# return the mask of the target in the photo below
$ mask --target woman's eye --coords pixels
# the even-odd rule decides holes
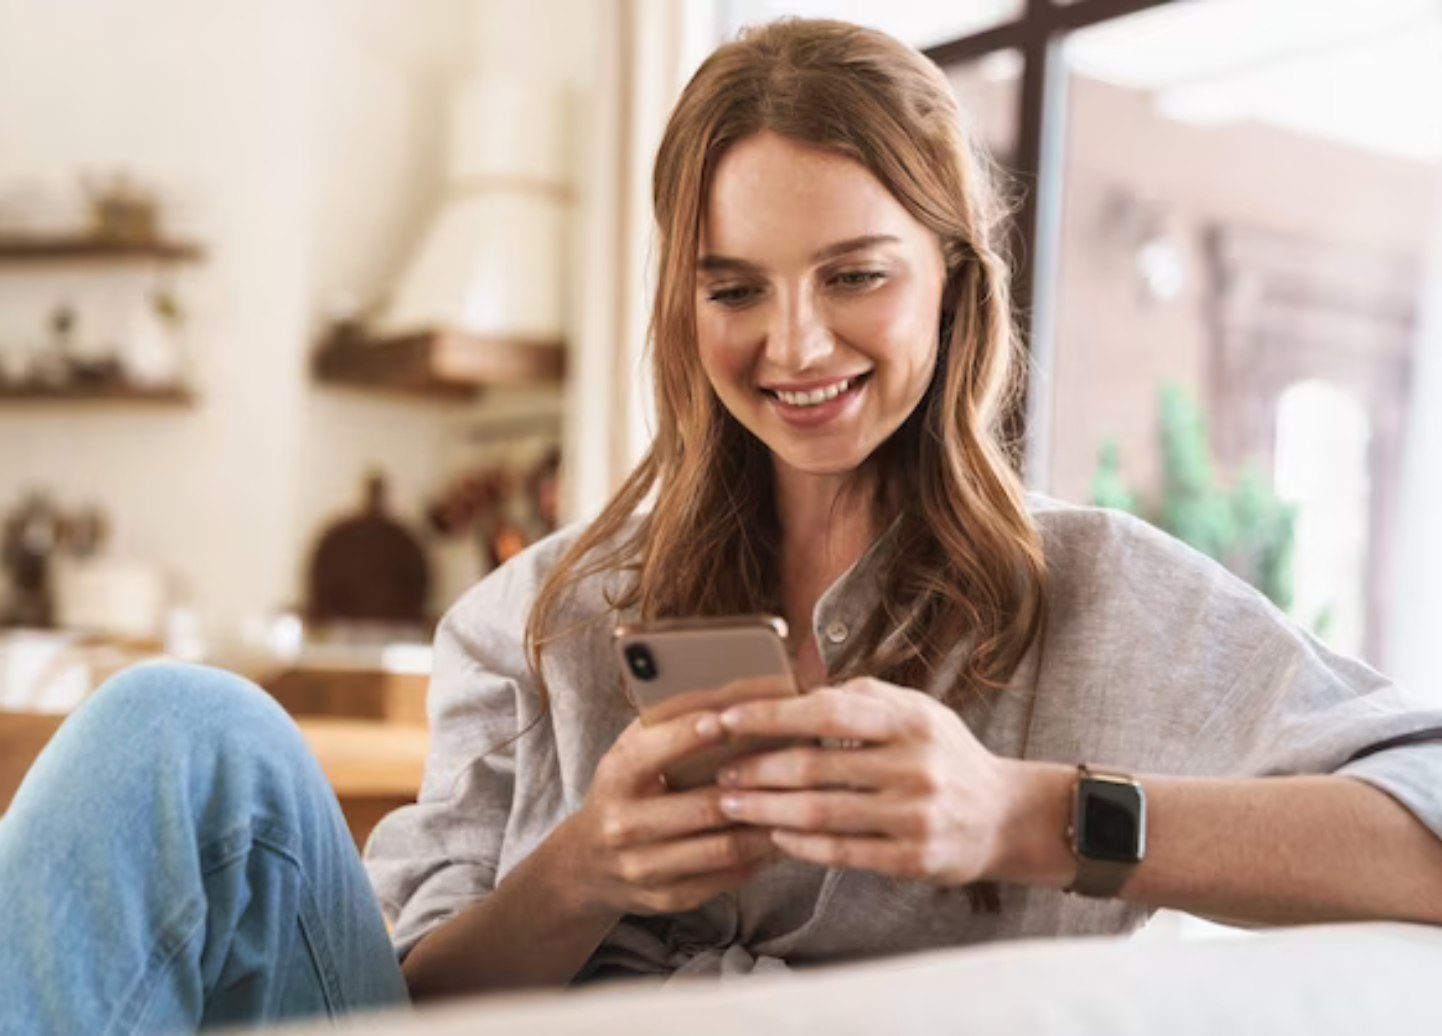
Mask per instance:
[[[830,279],[833,285],[842,289],[852,291],[865,289],[881,282],[886,279],[886,274],[878,270],[857,270],[837,273]]]
[[[757,296],[758,292],[751,286],[738,285],[712,288],[706,292],[706,300],[728,308],[739,308],[753,301]]]

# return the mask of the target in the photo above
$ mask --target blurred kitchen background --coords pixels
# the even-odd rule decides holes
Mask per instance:
[[[0,0],[0,710],[65,712],[114,666],[159,652],[235,666],[272,687],[296,712],[418,722],[432,623],[484,571],[558,524],[594,514],[645,446],[649,401],[642,362],[650,283],[649,163],[668,107],[699,59],[743,24],[783,14],[832,15],[875,25],[927,50],[948,71],[968,120],[1015,181],[1024,313],[1033,344],[1025,464],[1030,485],[1067,499],[1129,507],[1219,557],[1336,645],[1442,695],[1442,669],[1430,642],[1442,625],[1442,471],[1442,0],[992,0],[777,2],[766,0],[424,0]]]

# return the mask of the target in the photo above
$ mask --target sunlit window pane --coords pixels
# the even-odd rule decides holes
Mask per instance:
[[[1434,100],[1442,94],[1442,8],[1430,0],[1211,0],[1203,4],[1171,4],[1072,34],[1064,49],[1070,74],[1056,336],[1053,348],[1049,490],[1066,499],[1087,499],[1108,443],[1120,458],[1120,480],[1143,508],[1157,514],[1166,482],[1158,436],[1163,384],[1177,382],[1203,407],[1207,449],[1222,491],[1252,466],[1301,507],[1294,532],[1293,605],[1301,622],[1320,625],[1330,641],[1382,665],[1391,605],[1386,590],[1401,483],[1423,286],[1442,189],[1442,133]],[[1307,479],[1308,464],[1323,464],[1324,488]]]
[[[1293,614],[1335,647],[1350,654],[1362,651],[1366,626],[1365,596],[1370,498],[1369,453],[1371,426],[1362,404],[1347,391],[1318,379],[1293,385],[1280,397],[1277,413],[1275,476],[1278,495],[1296,506]]]

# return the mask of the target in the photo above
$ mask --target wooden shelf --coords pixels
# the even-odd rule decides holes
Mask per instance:
[[[451,330],[386,338],[335,337],[323,345],[313,356],[313,373],[322,382],[391,393],[470,401],[482,389],[511,386],[559,384],[564,374],[565,350],[561,343],[485,338]]]
[[[122,385],[75,385],[52,388],[0,384],[0,405],[40,403],[102,402],[173,406],[189,406],[195,402],[194,394],[188,389],[179,387],[156,388]]]
[[[63,237],[37,237],[0,237],[0,263],[13,264],[44,262],[143,260],[174,262],[194,262],[203,258],[203,249],[195,243],[171,240],[137,241],[109,240],[83,236]]]

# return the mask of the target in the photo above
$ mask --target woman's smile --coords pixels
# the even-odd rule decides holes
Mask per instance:
[[[784,422],[799,428],[807,428],[825,424],[859,408],[869,375],[868,373],[826,381],[801,388],[763,387],[760,391],[769,398],[776,413]]]

